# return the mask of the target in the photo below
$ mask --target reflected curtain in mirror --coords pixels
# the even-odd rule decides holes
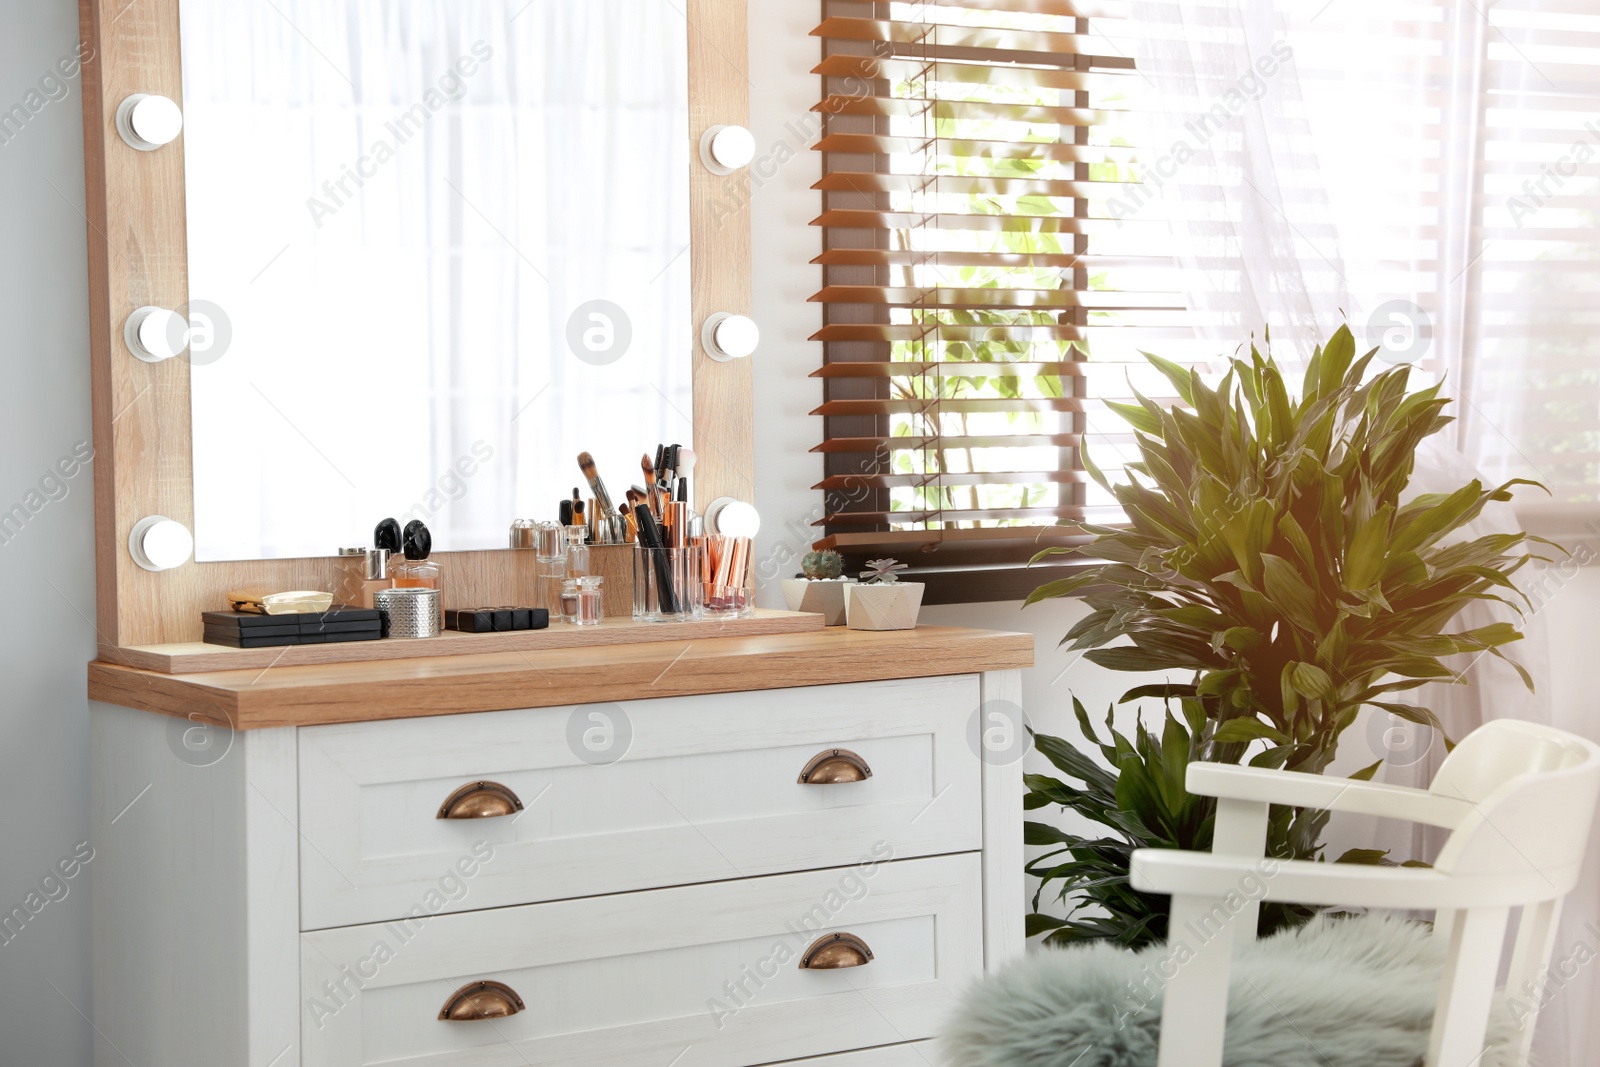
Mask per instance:
[[[197,559],[212,560],[332,555],[339,546],[366,544],[379,517],[423,518],[441,551],[503,547],[512,517],[553,518],[558,499],[582,483],[574,457],[589,450],[616,495],[637,476],[639,454],[659,441],[690,441],[691,357],[687,39],[683,12],[662,0],[479,0],[457,4],[433,0],[181,0],[189,270]]]

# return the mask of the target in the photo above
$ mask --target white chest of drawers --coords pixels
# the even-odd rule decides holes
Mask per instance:
[[[204,687],[132,708],[94,705],[96,1063],[199,1067],[590,1064],[727,1067],[795,1061],[837,1067],[919,1065],[962,984],[1023,948],[1019,748],[984,749],[982,738],[1018,728],[1019,675],[1013,668],[936,673],[986,659],[929,659],[926,676],[856,681],[819,669],[814,683],[762,689],[761,654],[746,652],[749,690],[733,691],[708,659],[704,682],[629,689],[627,701],[556,704],[543,692],[521,709],[470,711],[487,700],[463,677],[458,713],[344,722],[334,703],[308,699],[295,724],[231,731],[176,717],[184,700],[206,707]]]

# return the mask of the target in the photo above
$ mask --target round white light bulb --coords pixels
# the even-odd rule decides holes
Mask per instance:
[[[754,538],[760,529],[760,517],[758,511],[749,503],[726,497],[721,497],[711,503],[707,510],[706,525],[711,532],[727,536]]]
[[[746,316],[719,312],[707,318],[702,330],[702,343],[708,355],[719,362],[748,357],[754,353],[759,345],[760,331],[754,320]]]
[[[181,132],[183,124],[182,110],[171,99],[157,94],[136,93],[126,98],[119,106],[117,113],[117,128],[124,141],[139,151],[153,151],[174,141]]]
[[[174,569],[186,563],[192,554],[194,543],[190,532],[182,523],[157,515],[141,519],[131,530],[129,536],[129,549],[134,561],[144,569],[157,572]]]
[[[725,175],[748,166],[754,158],[756,148],[755,139],[749,130],[744,127],[735,125],[717,125],[709,128],[702,137],[700,146],[702,162],[712,172],[719,175]]]
[[[156,306],[146,306],[138,309],[130,315],[125,325],[124,340],[134,356],[143,361],[154,363],[175,357],[188,348],[190,329],[188,322],[176,312]]]

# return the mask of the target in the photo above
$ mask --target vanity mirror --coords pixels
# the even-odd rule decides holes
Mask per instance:
[[[426,0],[180,0],[188,268],[191,311],[214,319],[190,351],[197,561],[327,555],[369,541],[375,519],[394,513],[427,521],[441,550],[504,548],[511,517],[555,518],[557,501],[582,482],[574,457],[587,450],[617,492],[639,478],[639,454],[656,443],[691,441],[690,172],[688,32],[684,10],[665,0],[491,0],[445,5]]]
[[[745,314],[749,300],[748,173],[704,160],[702,141],[722,142],[716,161],[748,155],[718,128],[743,126],[748,106],[744,0],[475,0],[444,5],[421,0],[83,0],[85,119],[95,412],[99,628],[103,648],[198,640],[200,614],[234,586],[327,587],[338,548],[367,542],[377,517],[424,517],[465,602],[498,603],[532,565],[504,547],[510,519],[552,517],[559,497],[584,484],[575,457],[588,450],[616,494],[638,478],[638,455],[661,441],[691,443],[698,454],[695,500],[752,499],[750,359],[729,358],[719,330],[705,340],[708,319]],[[194,560],[156,571],[137,564],[129,546],[134,527],[157,515],[194,535]]]

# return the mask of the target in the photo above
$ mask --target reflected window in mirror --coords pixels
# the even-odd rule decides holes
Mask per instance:
[[[440,551],[504,548],[511,518],[554,518],[558,500],[584,484],[574,457],[589,450],[616,498],[639,477],[639,456],[659,442],[690,442],[692,390],[687,42],[683,10],[661,0],[273,0],[181,0],[192,381],[197,560],[323,556],[370,541],[373,523],[385,516],[427,521]]]

